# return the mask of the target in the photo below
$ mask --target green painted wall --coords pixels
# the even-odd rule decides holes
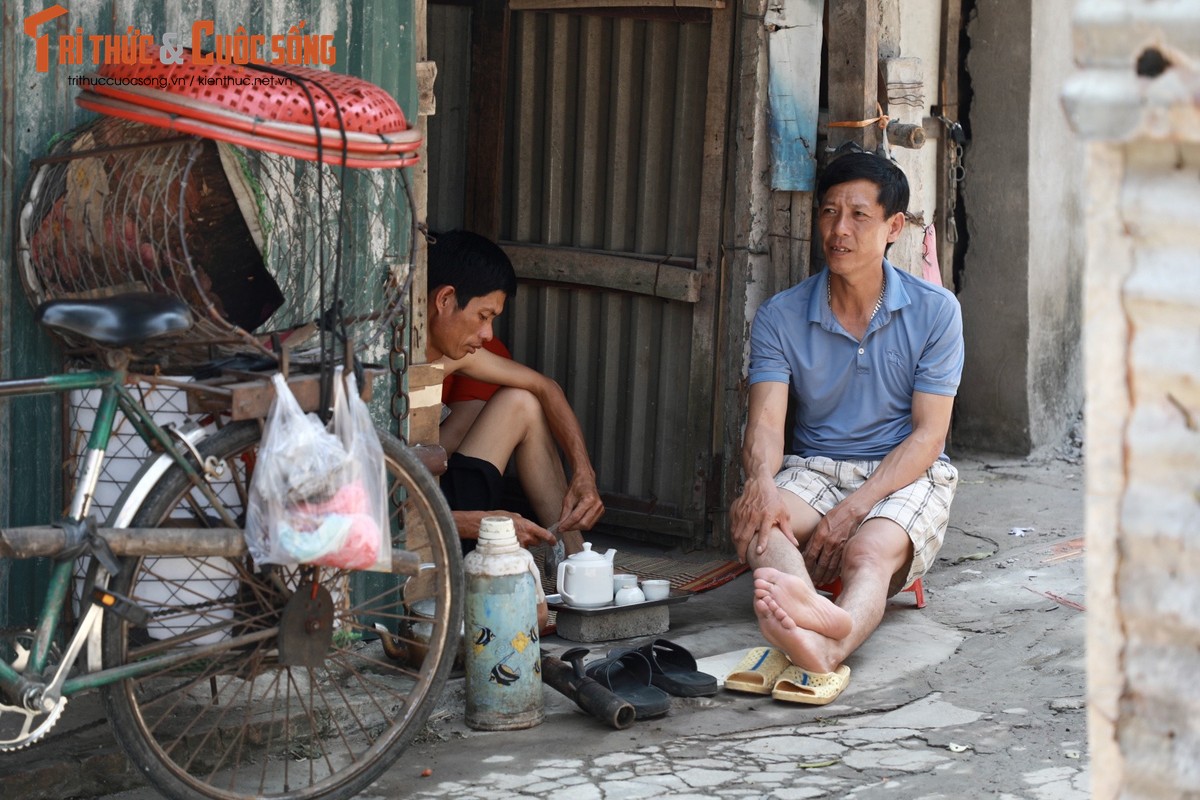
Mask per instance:
[[[164,32],[189,32],[196,19],[211,19],[217,32],[234,33],[241,25],[248,33],[281,34],[304,19],[306,32],[333,33],[338,53],[333,70],[357,75],[384,87],[399,101],[410,122],[416,119],[415,45],[412,3],[378,0],[207,0],[203,1],[68,0],[68,14],[45,24],[37,33],[49,33],[52,42],[81,28],[85,34],[124,34],[130,25],[159,39]],[[0,55],[0,219],[0,376],[25,377],[60,369],[61,358],[51,341],[35,326],[13,259],[15,222],[31,159],[43,155],[55,135],[75,128],[93,116],[74,105],[75,89],[68,78],[88,72],[92,66],[57,66],[57,48],[52,46],[49,71],[36,71],[35,42],[23,31],[23,19],[53,5],[52,0],[5,0]],[[61,513],[61,403],[55,398],[13,401],[0,408],[0,526],[47,523]],[[0,626],[27,624],[44,589],[46,568],[0,561]],[[379,385],[380,394],[390,396],[392,388]]]

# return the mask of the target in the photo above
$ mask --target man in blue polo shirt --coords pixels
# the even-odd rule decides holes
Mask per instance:
[[[740,557],[755,568],[754,608],[764,637],[803,670],[832,673],[878,626],[887,600],[930,568],[943,541],[958,474],[943,452],[964,355],[960,306],[952,293],[892,266],[884,256],[903,229],[910,190],[903,172],[885,157],[853,152],[831,161],[818,182],[818,224],[827,269],[763,303],[754,320],[751,339],[749,412],[742,455],[746,486],[731,508],[732,535]],[[814,589],[841,577],[843,589],[835,604]],[[786,431],[789,391],[795,407],[794,427]]]

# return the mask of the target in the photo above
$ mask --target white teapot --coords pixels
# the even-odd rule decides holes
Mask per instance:
[[[557,588],[563,600],[567,605],[579,608],[595,608],[610,605],[613,601],[613,561],[616,551],[611,548],[603,555],[593,552],[591,543],[583,542],[583,551],[568,557],[559,564],[557,576]]]

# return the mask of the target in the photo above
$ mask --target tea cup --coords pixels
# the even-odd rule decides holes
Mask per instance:
[[[614,600],[616,606],[621,606],[630,605],[643,602],[646,598],[641,590],[635,584],[624,586],[616,593]]]
[[[664,579],[643,580],[641,586],[646,601],[664,600],[669,596],[671,588],[669,581]]]

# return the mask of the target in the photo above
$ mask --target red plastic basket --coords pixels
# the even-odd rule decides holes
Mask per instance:
[[[268,70],[246,65],[193,63],[188,49],[182,63],[163,64],[157,59],[158,48],[150,48],[150,63],[104,65],[77,100],[78,105],[104,114],[314,161],[319,140],[323,149],[321,161],[340,165],[342,149],[347,152],[347,166],[377,167],[404,166],[414,163],[417,157],[399,157],[416,151],[421,145],[421,134],[409,126],[400,106],[385,90],[358,77],[298,66]]]

